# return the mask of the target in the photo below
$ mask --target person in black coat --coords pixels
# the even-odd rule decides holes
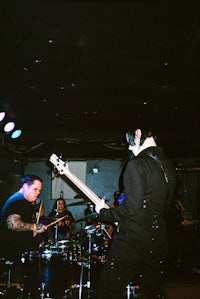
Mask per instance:
[[[168,249],[168,244],[166,226],[166,216],[170,208],[176,183],[176,171],[169,159],[164,154],[162,148],[158,147],[156,143],[155,138],[151,131],[144,131],[138,129],[126,134],[127,141],[134,156],[127,164],[123,176],[123,181],[125,198],[121,204],[114,207],[106,209],[103,201],[96,204],[95,209],[99,216],[102,222],[118,222],[118,230],[114,234],[104,267],[99,279],[98,296],[99,299],[121,299],[125,294],[127,285],[131,282],[139,284],[144,294],[146,299],[165,298],[163,287],[163,270],[164,262]]]

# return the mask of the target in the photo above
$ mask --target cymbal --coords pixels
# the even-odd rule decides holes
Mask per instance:
[[[90,218],[96,218],[97,215],[99,215],[95,212],[94,212],[92,213],[91,213],[85,216],[84,217],[77,220],[74,222],[79,222],[84,221]]]
[[[72,206],[83,205],[87,205],[92,203],[90,202],[86,202],[80,201],[82,202],[77,202],[66,205],[68,206]]]
[[[75,242],[74,240],[59,240],[61,241],[57,241],[57,243],[55,243],[51,245],[50,244],[50,248],[51,250],[56,249],[60,249],[58,248],[62,249],[72,247]]]
[[[59,244],[64,244],[73,243],[76,241],[74,240],[61,240],[56,242]]]
[[[94,204],[90,201],[89,202],[81,201],[82,202],[77,202],[69,204],[66,206],[71,206],[84,205],[89,205],[87,204],[96,205]],[[110,200],[106,199],[103,201],[107,202]]]

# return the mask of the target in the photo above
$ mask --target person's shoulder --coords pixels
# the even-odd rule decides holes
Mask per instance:
[[[139,165],[144,162],[144,161],[148,159],[147,156],[143,155],[139,155],[132,158],[132,159],[128,161],[127,165]]]
[[[145,162],[143,158],[144,157],[137,156],[135,157],[129,161],[128,162],[126,166],[126,167],[125,171],[129,171],[133,172],[137,171],[136,172],[140,170],[141,169],[143,169],[143,164],[144,166]]]
[[[68,210],[66,210],[66,214],[72,216],[72,212]]]
[[[7,200],[7,202],[6,200],[7,205],[18,204],[25,200],[24,196],[20,192],[16,192],[10,196]]]

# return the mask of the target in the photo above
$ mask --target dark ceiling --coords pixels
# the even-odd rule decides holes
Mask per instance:
[[[130,128],[145,126],[155,130],[168,155],[179,158],[200,156],[199,122],[200,60],[200,6],[198,2],[186,1],[41,1],[33,0],[19,1],[0,1],[0,33],[1,49],[0,64],[1,68],[0,77],[0,109],[6,109],[8,115],[16,121],[23,131],[21,138],[11,142],[8,137],[2,139],[2,145],[13,152],[28,158],[48,158],[53,152],[71,158],[97,157],[119,158],[124,152],[124,132]]]

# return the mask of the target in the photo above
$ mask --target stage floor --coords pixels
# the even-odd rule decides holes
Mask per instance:
[[[31,279],[28,283],[31,290],[32,295],[24,295],[22,282],[18,278],[18,273],[13,268],[13,274],[11,268],[11,285],[7,292],[5,292],[7,277],[7,272],[1,272],[0,281],[0,298],[17,299],[37,299],[41,298],[46,299],[46,298],[61,299],[88,299],[86,298],[97,299],[96,286],[99,270],[100,272],[102,265],[92,265],[91,270],[91,278],[92,284],[88,298],[88,289],[85,283],[86,273],[82,275],[83,283],[82,290],[80,294],[80,282],[81,268],[84,272],[88,272],[87,265],[78,265],[73,263],[62,269],[63,265],[56,264],[56,268],[46,268],[45,287],[47,291],[42,291],[38,274],[35,270],[31,269]],[[200,273],[197,268],[195,273],[193,266],[186,269],[179,268],[171,269],[168,270],[165,282],[165,286],[167,297],[169,299],[200,299]],[[122,299],[129,298],[145,299],[141,291],[136,290],[133,296],[124,295]],[[66,285],[66,276],[67,278],[67,288]],[[50,271],[56,271],[52,274]]]

